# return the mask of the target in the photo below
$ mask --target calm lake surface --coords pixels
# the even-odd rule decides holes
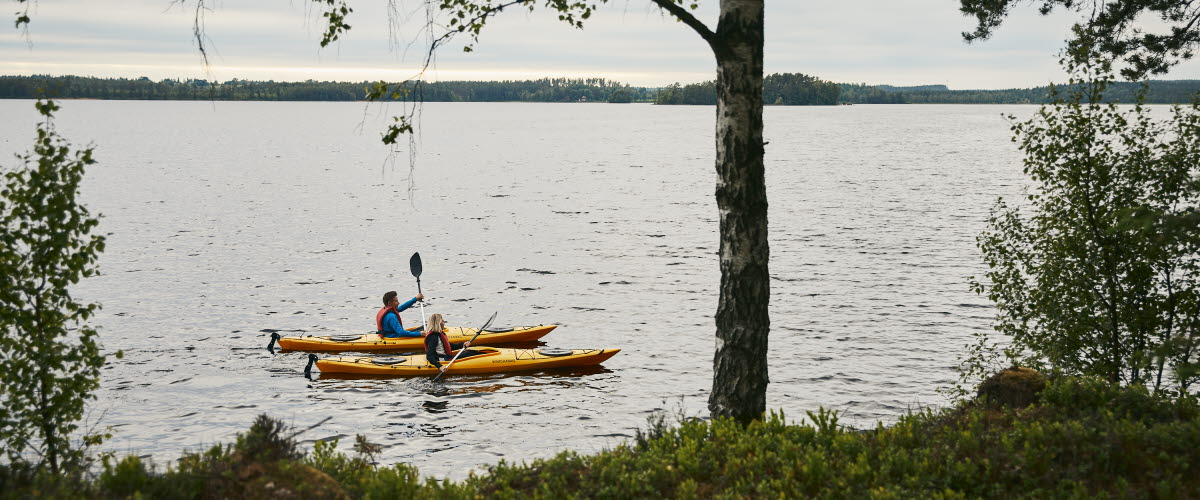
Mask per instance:
[[[182,451],[229,441],[262,412],[303,428],[333,418],[300,436],[306,441],[342,436],[343,448],[358,432],[383,445],[383,462],[413,462],[425,474],[460,477],[480,465],[550,456],[565,448],[591,453],[623,442],[657,410],[704,416],[710,382],[718,279],[712,107],[589,104],[431,103],[424,106],[415,166],[410,172],[406,145],[391,160],[378,138],[392,110],[349,103],[161,102],[65,101],[56,122],[60,132],[79,146],[93,140],[99,163],[89,170],[84,197],[109,236],[100,276],[79,285],[76,296],[104,305],[96,320],[105,349],[126,353],[107,367],[89,418],[116,431],[107,449],[170,462]],[[1021,161],[1002,113],[1030,116],[1035,106],[877,105],[832,107],[770,107],[766,110],[767,176],[770,205],[772,291],[768,406],[797,419],[820,406],[840,410],[849,424],[868,426],[944,400],[936,391],[955,379],[953,368],[973,332],[990,329],[991,305],[968,290],[968,277],[983,270],[974,242],[996,197],[1019,193]],[[441,388],[424,381],[304,378],[305,353],[269,354],[267,329],[289,334],[361,333],[371,329],[383,292],[417,293],[406,262],[415,250],[423,255],[427,313],[442,312],[453,325],[476,326],[498,310],[498,325],[561,324],[544,341],[548,346],[622,348],[600,370],[449,378]],[[0,101],[0,165],[13,166],[12,154],[31,147],[37,118],[31,101]],[[419,312],[408,311],[405,324],[419,323]]]

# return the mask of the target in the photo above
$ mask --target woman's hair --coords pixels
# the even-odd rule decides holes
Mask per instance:
[[[444,321],[443,316],[439,313],[435,313],[430,316],[427,323],[427,331],[431,332],[444,333],[445,329]]]

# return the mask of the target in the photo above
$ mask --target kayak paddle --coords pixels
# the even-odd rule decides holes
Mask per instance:
[[[494,312],[484,325],[479,328],[476,333],[467,343],[473,342],[494,320],[499,312]],[[468,348],[464,347],[447,363],[445,370],[440,372],[433,380],[433,381],[437,382],[440,378],[458,358]]]
[[[410,271],[416,278],[418,286],[418,294],[422,294],[420,276],[423,270],[423,266],[419,252],[414,252],[410,259]],[[423,305],[423,299],[419,303],[422,316],[422,330],[426,329],[426,320]]]

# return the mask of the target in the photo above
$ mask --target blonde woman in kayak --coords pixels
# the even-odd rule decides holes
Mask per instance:
[[[441,365],[440,360],[448,360],[452,358],[451,353],[456,346],[460,348],[465,349],[470,346],[469,340],[460,345],[450,343],[445,331],[444,317],[438,312],[429,317],[426,330],[421,333],[424,338],[427,362],[444,372],[445,370]],[[471,353],[463,352],[464,357]]]

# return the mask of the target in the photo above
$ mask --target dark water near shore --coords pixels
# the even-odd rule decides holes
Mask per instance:
[[[619,444],[660,408],[702,416],[709,387],[718,273],[712,142],[713,108],[680,106],[432,103],[424,107],[416,168],[410,173],[406,146],[391,164],[377,138],[384,122],[361,104],[66,101],[58,122],[59,131],[78,144],[95,141],[99,163],[89,171],[84,196],[110,234],[100,276],[79,286],[77,295],[105,306],[96,320],[105,348],[126,353],[108,367],[90,417],[116,430],[108,449],[172,460],[182,451],[229,440],[264,411],[301,427],[333,417],[302,437],[310,440],[361,433],[384,445],[383,460],[413,462],[426,474],[459,476],[482,464],[547,456],[566,448],[589,452]],[[982,270],[974,241],[996,196],[1016,194],[1021,181],[1019,158],[1001,112],[1029,116],[1032,106],[928,106],[772,107],[765,110],[771,233],[772,316],[769,406],[796,418],[819,406],[837,409],[855,426],[890,421],[911,408],[943,403],[935,389],[954,380],[953,366],[972,332],[990,328],[991,306],[968,290],[967,277]],[[473,325],[498,310],[501,325],[561,324],[544,342],[557,347],[619,347],[624,350],[598,370],[452,378],[440,389],[425,381],[303,378],[304,353],[269,354],[265,330],[317,334],[360,332],[370,329],[383,291],[416,292],[406,261],[413,250],[423,253],[428,312],[442,312],[452,324]],[[0,166],[31,145],[36,118],[31,101],[0,101]]]

